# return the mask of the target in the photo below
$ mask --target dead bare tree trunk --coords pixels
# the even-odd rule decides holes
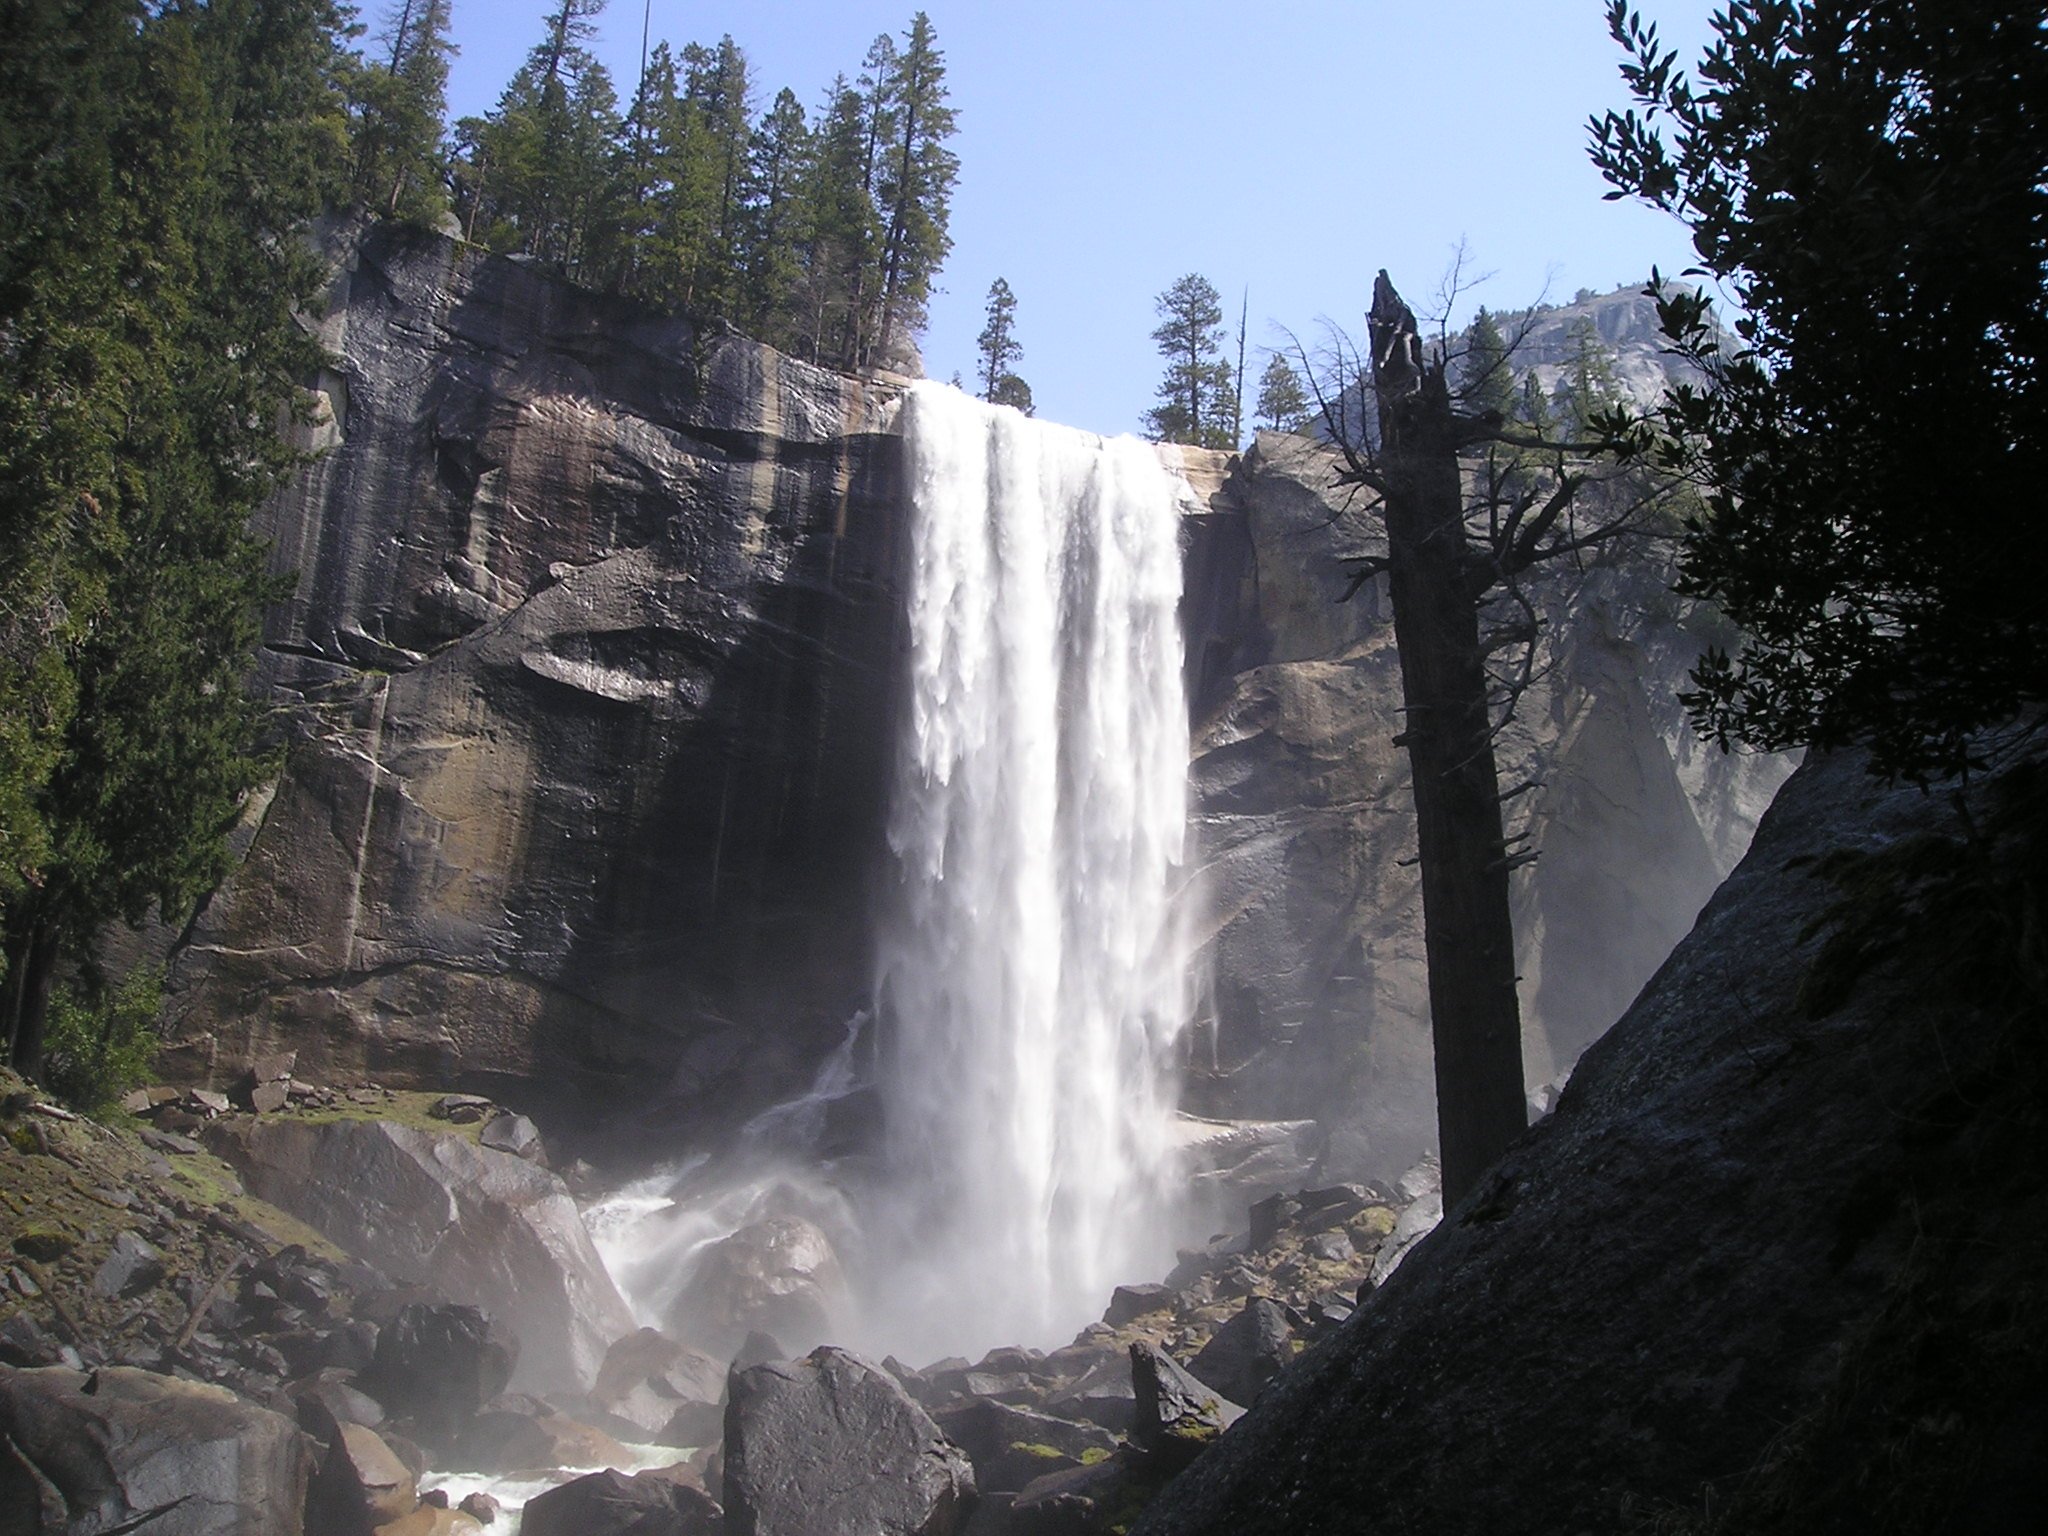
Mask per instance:
[[[1445,1207],[1465,1194],[1527,1122],[1508,875],[1478,602],[1492,578],[1466,537],[1459,454],[1466,422],[1453,411],[1442,361],[1425,364],[1414,318],[1382,271],[1376,282],[1370,320],[1373,380],[1381,419],[1378,469],[1383,485],[1389,583],[1407,716],[1400,738],[1409,756],[1417,818]]]

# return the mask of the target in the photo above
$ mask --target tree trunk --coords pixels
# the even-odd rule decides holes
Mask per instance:
[[[1381,272],[1371,315],[1374,381],[1380,412],[1389,578],[1407,714],[1401,741],[1408,749],[1416,807],[1445,1205],[1456,1203],[1527,1123],[1506,856],[1472,564],[1464,530],[1458,431],[1441,365],[1424,365],[1412,315]]]
[[[32,916],[9,944],[5,1006],[10,1065],[18,1072],[31,1080],[40,1078],[48,1005],[57,954],[57,931],[53,925]]]

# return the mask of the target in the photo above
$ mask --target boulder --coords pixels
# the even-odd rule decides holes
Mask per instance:
[[[884,1369],[846,1351],[823,1346],[801,1361],[764,1364],[733,1373],[726,1423],[723,1495],[731,1530],[750,1536],[960,1536],[975,1500],[975,1472],[969,1458]]]
[[[367,1536],[378,1528],[410,1514],[418,1503],[416,1480],[412,1471],[374,1430],[356,1423],[336,1422],[307,1503],[309,1536]]]
[[[1392,1232],[1376,1253],[1369,1277],[1370,1285],[1376,1287],[1384,1282],[1405,1259],[1411,1250],[1439,1224],[1443,1215],[1442,1196],[1436,1189],[1429,1189],[1401,1212]]]
[[[91,1290],[100,1298],[110,1300],[128,1297],[155,1284],[164,1274],[163,1255],[134,1231],[122,1231],[116,1238],[109,1254],[96,1271],[91,1282]]]
[[[1135,1423],[1136,1401],[1129,1364],[1123,1356],[1111,1353],[1107,1355],[1070,1384],[1047,1399],[1044,1405],[1046,1411],[1062,1416],[1085,1420],[1116,1433],[1128,1433]]]
[[[1135,1442],[1165,1466],[1175,1470],[1191,1461],[1245,1413],[1243,1408],[1203,1384],[1157,1347],[1142,1341],[1130,1344],[1131,1373],[1136,1406],[1132,1436]]]
[[[505,1337],[479,1308],[409,1302],[379,1333],[375,1358],[364,1383],[387,1408],[412,1420],[426,1437],[442,1445],[453,1444],[484,1404],[502,1393],[514,1372],[518,1343]]]
[[[678,1476],[666,1470],[627,1475],[614,1469],[582,1476],[541,1493],[527,1503],[521,1517],[521,1536],[719,1536],[722,1527],[720,1506],[686,1475]]]
[[[587,1398],[591,1405],[606,1414],[630,1422],[654,1437],[676,1428],[693,1433],[708,1425],[715,1440],[721,1422],[727,1367],[705,1354],[651,1328],[643,1328],[615,1342],[608,1351]],[[692,1438],[678,1443],[696,1445],[708,1441]]]
[[[331,1424],[353,1423],[376,1429],[385,1419],[384,1407],[374,1398],[356,1387],[353,1371],[328,1368],[287,1385],[287,1392],[297,1406],[300,1426],[321,1439],[329,1438]]]
[[[1047,1473],[1098,1462],[1114,1452],[1118,1443],[1115,1435],[1095,1424],[1064,1419],[1026,1408],[979,1398],[938,1411],[933,1417],[946,1438],[964,1449],[974,1465],[978,1492],[1017,1491]]]
[[[0,1489],[31,1490],[42,1505],[62,1508],[62,1531],[101,1531],[148,1517],[149,1536],[298,1536],[311,1468],[309,1444],[292,1421],[216,1387],[123,1367],[107,1367],[88,1374],[57,1367],[21,1370],[0,1366],[0,1447],[12,1445],[12,1457],[0,1457]]]
[[[845,1280],[830,1240],[818,1226],[801,1218],[775,1217],[749,1225],[705,1249],[668,1315],[671,1332],[715,1351],[730,1351],[758,1329],[799,1348],[824,1338],[845,1304]]]
[[[479,1135],[479,1144],[490,1149],[509,1153],[529,1161],[545,1164],[546,1158],[540,1132],[531,1119],[517,1113],[501,1113],[489,1121]]]
[[[562,1413],[540,1400],[524,1394],[507,1394],[485,1405],[463,1429],[459,1451],[462,1465],[478,1471],[503,1473],[535,1468],[599,1466],[629,1462],[633,1456],[613,1436]]]
[[[1032,1481],[1015,1495],[1000,1527],[1000,1536],[1110,1536],[1127,1522],[1126,1506],[1138,1502],[1149,1488],[1132,1475],[1132,1470],[1120,1455],[1086,1466],[1050,1472]]]
[[[1114,1327],[1120,1327],[1143,1316],[1173,1311],[1177,1300],[1175,1292],[1164,1284],[1149,1283],[1116,1286],[1102,1320]]]
[[[298,1052],[289,1050],[261,1055],[252,1062],[248,1070],[235,1085],[234,1099],[244,1107],[261,1114],[276,1113],[288,1102],[292,1076]]]
[[[475,1124],[494,1114],[497,1108],[489,1098],[467,1094],[443,1094],[428,1107],[430,1116],[458,1125]]]
[[[591,1382],[611,1340],[632,1329],[632,1319],[596,1252],[571,1195],[551,1172],[510,1154],[477,1147],[461,1136],[381,1121],[315,1122],[289,1118],[220,1122],[208,1129],[209,1145],[238,1169],[252,1193],[283,1208],[362,1260],[405,1280],[431,1286],[454,1302],[484,1308],[520,1339],[519,1384],[537,1390],[581,1390]]]
[[[480,1491],[474,1491],[464,1496],[457,1507],[460,1512],[467,1514],[484,1526],[495,1522],[501,1510],[500,1502],[490,1494]]]
[[[1283,1307],[1267,1297],[1254,1297],[1218,1330],[1187,1367],[1192,1375],[1228,1399],[1249,1405],[1294,1358],[1291,1324]]]
[[[2038,832],[2011,870],[2010,907],[1963,875],[1945,892],[1939,871],[1968,868],[2005,879],[1995,777],[1972,782],[1966,826],[1950,793],[1880,785],[1847,753],[1810,756],[1766,816],[1750,853],[1627,1013],[1580,1061],[1554,1112],[1518,1139],[1335,1336],[1287,1372],[1212,1451],[1172,1482],[1138,1527],[1139,1536],[1293,1536],[1363,1527],[1517,1536],[1669,1526],[1734,1531],[2027,1531],[2039,1524],[2048,1430],[2042,1411],[2044,1332],[2012,1308],[2048,1271],[2048,1189],[2040,1179],[2043,1071],[2037,1001],[2020,1005],[2019,966],[1982,961],[2048,865]],[[1846,951],[1854,966],[1846,993],[1815,994]],[[2048,774],[2036,769],[2022,806],[2038,828]]]

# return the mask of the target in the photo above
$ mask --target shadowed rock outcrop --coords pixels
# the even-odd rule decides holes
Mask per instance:
[[[98,1531],[143,1526],[164,1536],[298,1536],[312,1463],[309,1445],[294,1422],[217,1387],[115,1366],[87,1374],[58,1367],[24,1370],[0,1367],[0,1502],[10,1529]]]
[[[2048,1244],[2039,1167],[2039,997],[2000,946],[2015,940],[2038,965],[2039,935],[2010,920],[2040,900],[2042,772],[2010,780],[2031,841],[2001,842],[1994,790],[1975,807],[1991,853],[1972,851],[1943,799],[1875,787],[1852,757],[1811,759],[1769,812],[1747,857],[1621,1021],[1585,1054],[1555,1113],[1533,1128],[1335,1335],[1271,1385],[1250,1413],[1161,1495],[1138,1528],[1142,1536],[1396,1532],[1679,1529],[2024,1529],[2039,1509],[2043,1332],[2009,1302]],[[1767,1493],[1725,1526],[1705,1522],[1758,1480]],[[1784,1476],[1804,1479],[1789,1506],[1770,1492]]]
[[[613,1340],[632,1331],[632,1318],[601,1263],[569,1192],[555,1175],[509,1153],[482,1148],[453,1133],[436,1133],[387,1121],[278,1119],[222,1121],[208,1128],[207,1142],[241,1173],[250,1191],[307,1222],[356,1257],[405,1280],[428,1285],[459,1303],[483,1307],[519,1339],[517,1382],[545,1389],[582,1390],[593,1382]]]

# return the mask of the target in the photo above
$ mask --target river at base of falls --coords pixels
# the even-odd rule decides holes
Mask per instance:
[[[1187,955],[1174,902],[1184,854],[1188,728],[1182,673],[1178,488],[1150,444],[1047,425],[934,384],[916,384],[905,396],[904,425],[910,499],[905,573],[907,657],[888,831],[890,869],[876,958],[874,998],[806,1094],[759,1117],[722,1153],[665,1169],[599,1202],[589,1214],[599,1249],[640,1319],[664,1327],[696,1261],[711,1244],[752,1222],[795,1214],[823,1228],[838,1250],[850,1293],[830,1341],[919,1362],[1009,1344],[1056,1346],[1098,1315],[1115,1283],[1165,1273],[1180,1223],[1172,1156],[1176,1040],[1186,1013]],[[814,1155],[823,1109],[864,1088],[880,1102],[880,1139],[856,1158],[825,1164]]]

